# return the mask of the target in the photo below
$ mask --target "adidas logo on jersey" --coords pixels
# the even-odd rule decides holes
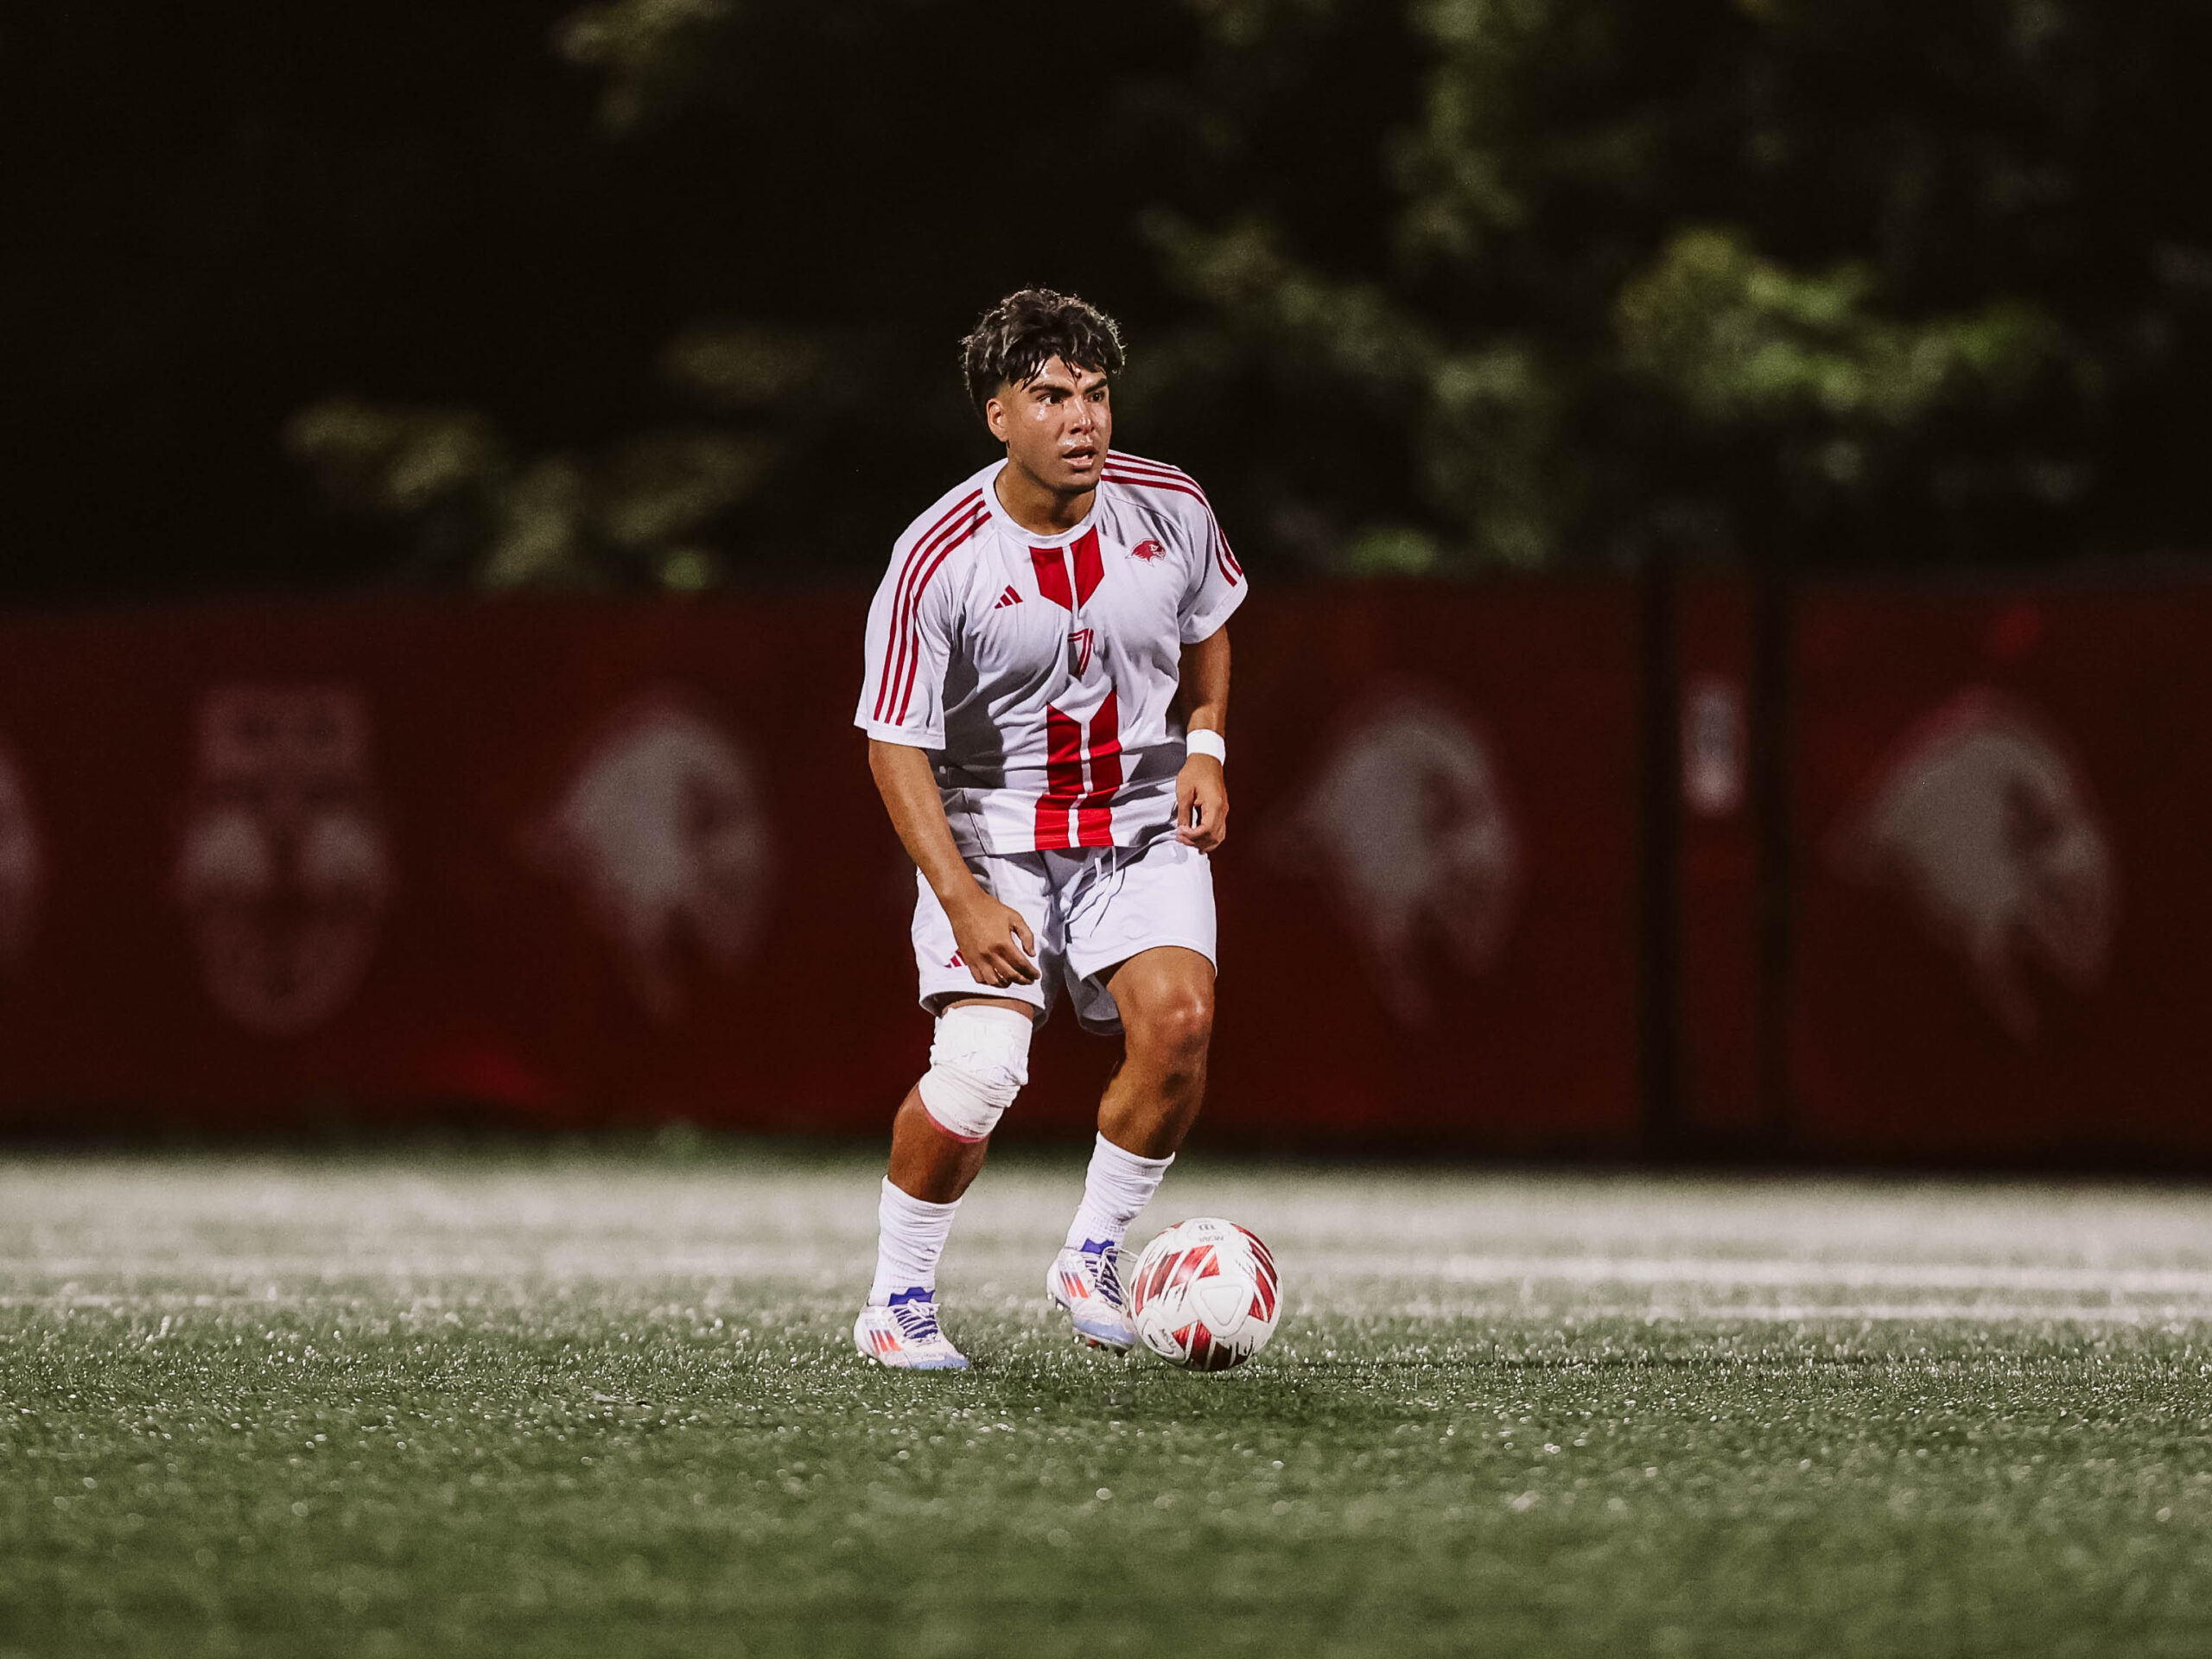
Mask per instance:
[[[962,954],[957,950],[948,960],[945,965],[948,969],[958,969],[965,966]]]
[[[1001,608],[1023,602],[1022,595],[1015,588],[1009,584],[1004,590],[995,604],[993,609]]]

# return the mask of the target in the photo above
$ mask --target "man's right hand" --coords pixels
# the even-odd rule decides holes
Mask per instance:
[[[977,884],[969,899],[946,908],[963,961],[978,984],[993,989],[1036,982],[1039,976],[1033,959],[1036,948],[1033,931],[1020,912],[993,897]]]
[[[929,755],[918,748],[869,739],[870,768],[902,843],[944,906],[964,963],[978,984],[991,990],[1037,982],[1040,976],[1033,960],[1036,948],[1032,929],[1019,912],[993,897],[975,877],[955,845]]]

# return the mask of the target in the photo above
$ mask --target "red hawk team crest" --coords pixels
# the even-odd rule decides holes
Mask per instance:
[[[773,860],[766,810],[753,767],[732,735],[673,693],[641,697],[620,711],[589,741],[533,837],[539,857],[576,887],[597,930],[617,947],[632,989],[655,1019],[673,1020],[687,1001],[683,963],[690,949],[716,967],[731,968],[747,957],[766,906]]]
[[[1830,836],[1828,856],[1840,873],[1866,886],[1895,887],[1910,900],[1932,933],[1963,961],[1986,1007],[2017,1040],[2031,1042],[2040,1024],[2023,964],[2031,957],[2076,993],[2093,992],[2105,979],[2118,912],[2116,860],[2085,779],[2058,739],[2024,706],[1991,690],[1962,692],[1906,737],[1880,766],[1863,798]]]
[[[1292,817],[1277,829],[1269,851],[1284,868],[1324,875],[1336,892],[1341,918],[1360,939],[1386,1005],[1403,1025],[1421,1025],[1434,1018],[1435,1001],[1427,980],[1424,945],[1433,944],[1462,973],[1484,973],[1495,963],[1510,927],[1521,884],[1522,853],[1491,750],[1469,721],[1426,695],[1401,695],[1352,724],[1327,751]]]

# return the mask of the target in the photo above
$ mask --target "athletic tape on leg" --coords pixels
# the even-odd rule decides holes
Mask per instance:
[[[1033,1022],[1028,1014],[1001,1007],[969,1005],[950,1008],[938,1018],[929,1069],[919,1083],[920,1099],[931,1119],[943,1132],[965,1141],[986,1140],[1027,1079],[1027,1065]]]

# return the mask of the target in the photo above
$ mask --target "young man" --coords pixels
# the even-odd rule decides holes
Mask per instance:
[[[899,1107],[880,1203],[878,1268],[854,1332],[859,1352],[897,1369],[965,1369],[936,1317],[934,1274],[961,1197],[981,1167],[990,1134],[1027,1078],[1027,1046],[1064,986],[1085,1029],[1124,1034],[1125,1055],[1103,1096],[1084,1196],[1046,1286],[1090,1344],[1125,1351],[1135,1342],[1116,1264],[1126,1230],[1158,1186],[1201,1104],[1214,1003],[1215,911],[1208,856],[1223,844],[1227,815],[1224,735],[1230,669],[1226,619],[1245,595],[1245,578],[1198,487],[1179,469],[1112,451],[1110,384],[1124,360],[1114,321],[1079,299],[1032,289],[1002,300],[963,343],[969,395],[1004,455],[942,497],[900,537],[870,612],[857,724],[868,733],[871,772],[919,879],[912,933],[922,1004],[938,1021],[929,1069]]]

